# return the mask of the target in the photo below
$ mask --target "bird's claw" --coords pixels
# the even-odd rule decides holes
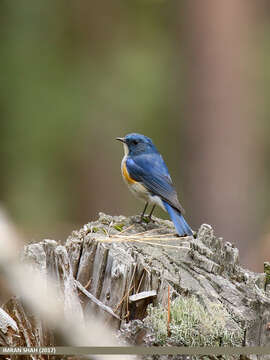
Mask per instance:
[[[148,223],[147,224],[151,222],[154,223],[155,223],[155,220],[151,217],[148,215],[146,216],[141,217],[140,222],[141,223],[146,222],[144,223]]]

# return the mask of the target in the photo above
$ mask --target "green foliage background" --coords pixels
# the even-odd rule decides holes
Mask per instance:
[[[72,229],[95,218],[99,211],[128,215],[140,212],[142,204],[133,198],[123,184],[120,173],[120,163],[123,152],[115,138],[134,131],[143,133],[151,137],[164,156],[182,202],[187,212],[189,221],[194,228],[200,224],[194,222],[192,214],[200,205],[200,200],[195,204],[189,201],[190,195],[185,184],[191,182],[186,170],[193,166],[191,156],[188,161],[185,151],[198,151],[190,147],[186,129],[190,114],[186,112],[190,82],[188,77],[187,32],[193,28],[192,18],[187,18],[187,2],[151,0],[124,1],[118,0],[112,2],[98,1],[84,2],[57,0],[38,1],[30,0],[26,3],[17,1],[2,0],[0,4],[1,79],[0,86],[0,151],[1,157],[0,200],[22,232],[29,238],[58,237],[64,238]],[[269,6],[265,3],[253,30],[260,61],[256,64],[261,88],[255,90],[259,99],[258,128],[263,157],[256,160],[264,166],[263,180],[267,187],[257,188],[261,211],[256,213],[262,226],[255,231],[259,236],[268,231],[269,195],[268,191],[270,146],[269,135],[269,121],[270,103],[268,98],[270,81]],[[198,211],[201,222],[208,220]],[[167,216],[157,210],[157,215]]]
[[[98,2],[85,5],[61,1],[29,1],[27,5],[21,2],[1,1],[1,40],[2,48],[0,62],[2,77],[0,88],[1,113],[0,134],[1,165],[0,192],[2,200],[16,221],[31,233],[48,230],[50,224],[51,234],[64,224],[86,221],[100,210],[123,212],[127,210],[127,201],[119,198],[123,190],[119,169],[122,151],[114,140],[115,136],[122,136],[131,131],[140,131],[153,137],[166,154],[167,139],[173,135],[171,131],[168,87],[171,86],[172,46],[169,34],[169,14],[163,13],[166,8],[162,2],[148,4],[144,6],[139,2],[117,2],[113,5],[102,6]]]

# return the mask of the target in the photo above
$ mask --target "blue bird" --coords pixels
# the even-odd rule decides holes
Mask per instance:
[[[131,133],[122,138],[116,138],[124,144],[124,156],[122,160],[121,167],[122,175],[125,182],[133,194],[146,202],[141,218],[142,220],[149,203],[154,205],[149,216],[150,219],[156,205],[160,206],[165,211],[167,211],[174,225],[179,236],[184,236],[188,235],[193,236],[193,232],[183,217],[184,210],[180,204],[166,165],[161,155],[158,151],[150,138],[140,134],[135,133]]]

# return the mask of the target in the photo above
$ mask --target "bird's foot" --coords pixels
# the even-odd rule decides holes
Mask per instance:
[[[150,222],[148,216],[142,216],[140,220],[140,223],[147,223],[148,224]]]
[[[135,216],[133,221],[138,224],[144,224],[155,223],[155,220],[149,215],[137,216],[139,215]]]
[[[147,221],[145,217],[146,216],[142,216],[136,215],[135,217],[134,215],[133,221],[134,223],[139,224],[143,224],[147,222]]]
[[[150,214],[148,217],[147,215],[147,222],[149,223],[150,222],[155,223],[155,221]]]
[[[155,221],[151,216],[147,215],[142,217],[141,218],[140,222],[143,223],[147,223],[147,224],[151,222],[154,223],[155,223]]]

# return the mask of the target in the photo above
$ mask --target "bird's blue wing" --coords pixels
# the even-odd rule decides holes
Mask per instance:
[[[177,194],[173,186],[167,167],[160,154],[159,153],[155,154],[148,154],[137,156],[127,158],[126,163],[127,170],[130,176],[135,180],[141,183],[154,195],[158,195],[165,201],[173,207],[182,213],[184,213],[184,210],[180,204],[178,200]]]

